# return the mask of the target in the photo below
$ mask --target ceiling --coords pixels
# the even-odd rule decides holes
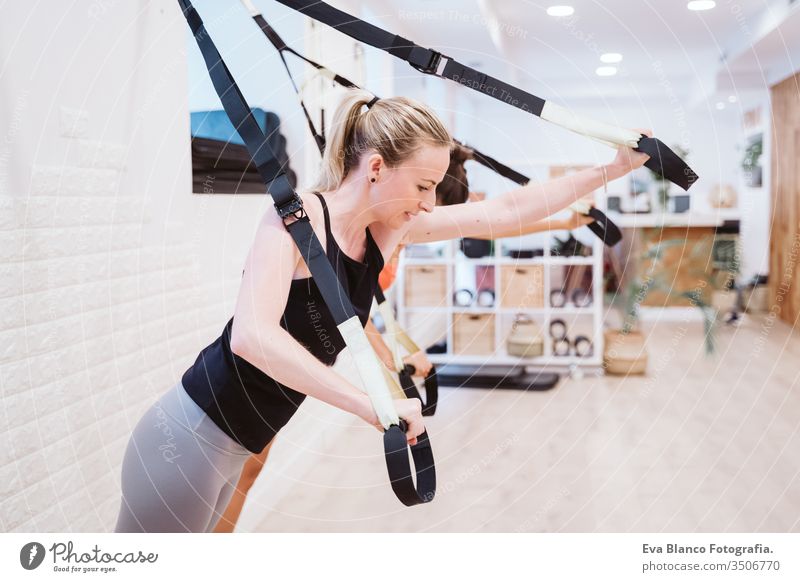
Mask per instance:
[[[771,71],[789,67],[792,54],[800,51],[800,1],[782,0],[717,0],[716,8],[703,12],[689,12],[685,0],[555,0],[549,3],[520,0],[373,0],[368,8],[376,23],[422,45],[429,46],[493,75],[516,84],[545,98],[576,103],[583,99],[669,98],[695,103],[718,98],[720,93],[766,87]],[[617,76],[600,78],[595,73],[601,53],[616,52],[624,55]],[[576,8],[572,17],[550,18],[545,11],[550,4],[568,4]],[[354,0],[339,0],[330,2],[350,11],[363,4]]]

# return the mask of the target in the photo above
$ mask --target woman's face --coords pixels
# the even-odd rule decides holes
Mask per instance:
[[[448,147],[426,145],[421,148],[404,163],[395,168],[387,168],[379,155],[370,156],[368,177],[377,177],[376,182],[370,182],[371,195],[379,220],[391,228],[399,229],[421,212],[432,212],[436,202],[436,186],[443,179],[449,165],[450,151]]]

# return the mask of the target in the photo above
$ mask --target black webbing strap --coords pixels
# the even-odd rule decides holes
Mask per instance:
[[[201,43],[199,38],[207,35],[201,19],[190,3],[179,0],[184,14],[206,62],[216,90],[235,128],[244,141],[260,175],[266,184],[283,174],[283,169],[277,163],[266,138],[245,102],[226,65],[220,58],[213,43]]]
[[[586,226],[608,246],[612,247],[619,243],[623,238],[620,229],[600,210],[595,207],[591,207],[587,215],[595,219],[594,221]]]
[[[309,127],[321,154],[324,154],[325,142],[324,130],[317,132],[298,90],[290,70],[282,54],[285,49],[318,70],[325,71],[340,85],[349,88],[362,89],[358,85],[335,73],[326,67],[304,56],[287,45],[261,14],[254,14],[253,18],[267,38],[279,53],[295,90],[298,95],[300,103],[306,117]],[[492,170],[502,176],[522,186],[529,184],[530,178],[470,146],[455,140],[454,141],[471,151],[473,160]],[[614,246],[621,240],[622,236],[617,226],[600,210],[595,209],[590,215],[597,221],[589,225],[590,230],[596,234],[609,246]],[[405,379],[400,375],[401,384],[404,388],[414,382],[409,378]],[[429,375],[430,379],[426,378],[426,385],[434,386],[436,382],[435,375]],[[427,410],[435,411],[435,401]],[[376,295],[379,304],[384,302]],[[419,398],[418,390],[416,395],[408,397]]]
[[[417,437],[417,444],[410,447],[416,470],[416,487],[414,484],[409,460],[407,443],[404,426],[392,425],[384,434],[384,449],[389,476],[392,488],[399,500],[407,506],[430,502],[434,497],[436,489],[436,477],[432,451],[427,433],[423,433]],[[400,425],[405,425],[403,420]]]
[[[498,174],[518,184],[523,186],[529,183],[530,179],[526,176],[470,146],[461,144],[472,152],[472,159],[477,162],[492,170]]]
[[[418,71],[456,82],[532,114],[541,117],[545,103],[543,99],[476,70],[434,50],[422,47],[405,38],[391,33],[318,0],[276,0],[284,5],[332,27],[356,40],[385,51],[407,62]],[[635,149],[650,156],[645,166],[686,190],[699,178],[694,171],[662,141],[642,135]]]
[[[423,416],[431,416],[435,414],[436,409],[438,402],[438,379],[435,366],[432,366],[430,371],[424,379],[426,391],[426,398],[423,399],[412,376],[416,375],[416,368],[412,365],[406,364],[403,369],[398,372],[401,387],[407,398],[415,398],[420,400],[422,404],[422,412]],[[384,304],[387,300],[379,284],[376,289],[375,296],[378,305]]]
[[[286,70],[305,116],[310,130],[321,155],[324,151],[325,147],[325,139],[324,132],[317,132],[316,128],[302,98],[301,93],[295,81],[284,55],[284,51],[291,53],[316,69],[322,71],[329,71],[325,67],[304,56],[288,46],[260,13],[251,15],[266,37],[273,45],[276,49]],[[356,88],[356,85],[344,77],[337,75],[333,75],[333,80],[340,85],[350,88]]]
[[[398,373],[402,389],[408,398],[418,398],[422,403],[422,412],[423,416],[432,416],[435,414],[438,402],[438,379],[435,366],[432,366],[430,371],[424,379],[426,394],[426,399],[422,399],[413,377],[416,373],[416,368],[412,365],[406,363],[405,368]]]
[[[254,15],[253,18],[267,37],[276,47],[282,62],[289,76],[292,85],[296,94],[300,97],[300,92],[295,82],[283,53],[283,49],[292,52],[280,39],[274,31],[266,22],[261,15]],[[309,127],[320,151],[324,150],[324,138],[316,132],[314,125],[302,99],[300,99],[300,105],[306,118]]]
[[[254,14],[253,18],[259,26],[266,36],[279,52],[287,51],[294,55],[318,70],[328,72],[331,76],[334,82],[348,88],[358,88],[358,86],[345,77],[334,73],[322,65],[304,56],[285,43],[275,30],[271,27],[262,14]],[[292,78],[291,72],[287,66],[287,71]]]
[[[272,153],[266,137],[252,115],[250,108],[194,8],[189,0],[177,0],[204,58],[211,80],[229,118],[243,139],[261,174],[278,212],[301,253],[326,304],[338,325],[354,317],[355,313],[349,298],[343,289],[306,215],[300,198],[291,186],[283,173],[267,173],[274,168],[265,163],[259,164],[258,160],[267,161],[267,155]],[[387,467],[392,487],[399,499],[407,506],[431,501],[435,493],[435,469],[429,441],[426,433],[418,437],[418,444],[410,449],[415,462],[417,482],[415,486],[408,458],[408,448],[405,432],[405,422],[392,426],[383,433]]]

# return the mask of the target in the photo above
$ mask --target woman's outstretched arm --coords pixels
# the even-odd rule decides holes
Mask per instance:
[[[590,217],[573,211],[569,218],[561,219],[557,219],[550,217],[534,223],[530,225],[522,225],[520,232],[513,236],[519,236],[548,231],[569,230],[574,230],[592,223],[595,219]],[[476,236],[475,238],[492,240],[494,238],[490,236],[481,237]]]
[[[429,242],[463,237],[486,238],[493,239],[521,235],[529,232],[532,225],[561,210],[586,195],[603,186],[605,180],[615,180],[644,164],[650,157],[629,148],[620,148],[614,161],[607,165],[588,169],[543,183],[532,183],[486,201],[435,208],[430,214],[418,216],[410,225],[405,241],[413,243]],[[642,131],[646,134],[650,135],[650,131]]]

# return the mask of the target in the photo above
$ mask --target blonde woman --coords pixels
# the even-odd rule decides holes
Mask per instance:
[[[264,467],[270,450],[276,439],[272,440],[260,453],[252,455],[246,462],[227,507],[214,529],[214,533],[233,533],[250,490]],[[450,164],[444,178],[436,187],[436,206],[458,204],[480,199],[469,190],[464,163],[471,158],[471,152],[466,148],[457,144],[451,149]],[[518,234],[529,234],[550,230],[572,230],[591,223],[595,219],[573,212],[569,218],[561,220],[548,218],[532,225]],[[379,359],[390,371],[398,372],[391,350],[370,320],[364,329]],[[402,246],[399,244],[392,256],[386,263],[379,276],[378,284],[385,292],[393,283],[397,274],[397,267]],[[404,356],[403,362],[414,367],[418,376],[423,377],[427,376],[432,368],[432,363],[424,350]],[[425,345],[429,343],[428,339],[434,338],[445,323],[434,319],[428,330],[422,330],[421,337],[415,338]],[[493,276],[490,272],[485,278],[493,281]],[[438,337],[431,341],[438,341]]]
[[[234,313],[218,339],[203,350],[181,380],[146,411],[131,435],[122,465],[122,499],[116,532],[211,532],[229,501],[247,459],[263,451],[308,395],[353,414],[382,430],[366,394],[330,367],[345,345],[295,244],[273,207],[265,212],[250,250]],[[379,272],[398,244],[484,236],[496,238],[511,235],[561,209],[590,192],[644,164],[648,156],[622,148],[612,163],[541,184],[531,184],[485,202],[435,208],[437,184],[443,179],[449,163],[452,140],[442,123],[426,105],[404,97],[383,99],[366,109],[373,96],[361,90],[347,93],[335,113],[319,181],[312,192],[301,195],[309,218],[364,326],[367,322]],[[409,444],[425,430],[419,400],[395,399],[398,416],[406,421]]]

